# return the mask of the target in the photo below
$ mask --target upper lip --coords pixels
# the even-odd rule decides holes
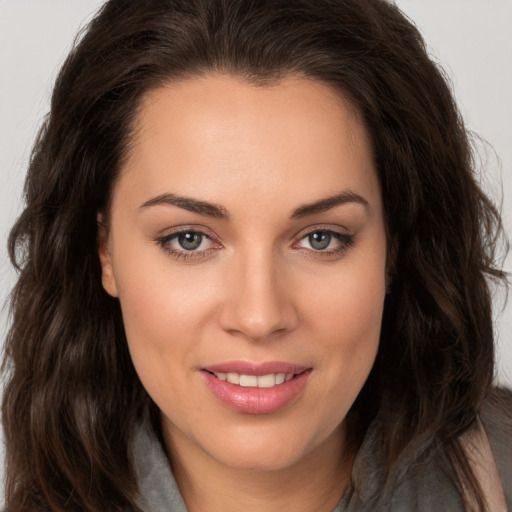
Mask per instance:
[[[283,373],[288,374],[292,373],[297,374],[301,373],[309,368],[308,366],[300,365],[292,363],[279,361],[270,361],[259,363],[239,360],[241,361],[229,361],[206,366],[202,369],[214,373],[236,373],[246,375],[261,376],[271,374]]]

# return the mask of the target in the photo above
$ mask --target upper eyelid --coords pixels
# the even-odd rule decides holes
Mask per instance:
[[[323,229],[315,229],[305,233],[296,239],[293,243],[293,245],[297,244],[297,243],[302,241],[314,233],[322,232],[331,234],[341,243],[352,244],[354,239],[354,235],[350,233],[343,233],[335,230]]]
[[[178,226],[164,229],[159,232],[156,237],[160,239],[165,238],[169,238],[175,235],[188,232],[197,233],[212,239],[218,240],[218,237],[209,229],[203,226],[186,225],[184,226]]]
[[[293,238],[296,239],[301,239],[313,233],[322,231],[337,234],[349,236],[353,234],[350,230],[346,228],[341,226],[326,225],[318,224],[320,225],[309,226],[300,230],[296,234]]]

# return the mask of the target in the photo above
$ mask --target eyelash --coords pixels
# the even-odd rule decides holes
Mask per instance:
[[[203,259],[222,247],[221,243],[214,240],[212,236],[199,229],[187,228],[183,228],[166,235],[156,238],[155,242],[166,252],[178,260],[186,261]],[[294,243],[292,247],[298,251],[304,250],[309,252],[313,256],[325,257],[340,256],[348,249],[354,245],[354,235],[340,232],[327,227],[320,227],[310,230],[299,235],[298,241]],[[199,251],[196,250],[174,249],[169,244],[183,234],[199,235],[201,238],[200,246],[206,238],[217,246]],[[340,242],[340,246],[334,249],[328,250],[319,250],[297,247],[297,245],[311,236],[318,233],[326,234]]]
[[[214,241],[212,236],[199,229],[187,228],[182,228],[167,235],[156,238],[156,242],[164,251],[172,256],[177,260],[181,260],[185,261],[201,259],[206,257],[216,250],[222,248],[222,244],[219,242],[213,242],[218,246],[211,248],[200,251],[181,249],[175,249],[170,246],[171,242],[179,237],[179,235],[188,234],[198,235],[202,237],[201,243],[202,245],[204,239]]]
[[[329,258],[330,257],[343,255],[346,251],[354,245],[355,240],[354,235],[340,232],[328,227],[317,226],[313,229],[305,232],[299,235],[299,240],[293,244],[294,249],[300,243],[309,237],[315,234],[320,234],[320,233],[328,235],[338,241],[340,245],[334,249],[326,250],[319,250],[304,248],[297,248],[297,250],[307,250],[312,256]]]

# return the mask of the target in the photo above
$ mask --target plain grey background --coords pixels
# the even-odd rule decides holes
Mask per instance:
[[[432,56],[443,66],[451,80],[463,114],[470,129],[485,139],[492,147],[481,151],[485,164],[484,186],[497,203],[501,202],[507,235],[512,239],[512,34],[512,0],[397,0],[397,4],[418,26],[426,39]],[[8,262],[5,244],[8,231],[20,210],[23,180],[32,143],[42,119],[47,110],[53,82],[79,28],[83,26],[104,0],[0,0],[0,237],[2,244],[0,251],[0,301],[3,306],[16,277]],[[512,300],[503,308],[504,293],[496,293],[496,329],[498,344],[498,360],[497,381],[512,387]],[[9,321],[5,306],[0,313],[0,332],[2,341]],[[510,254],[505,263],[505,270],[512,271],[512,258]],[[0,452],[0,478],[3,474],[2,456]],[[3,503],[3,488],[0,492],[0,503]]]

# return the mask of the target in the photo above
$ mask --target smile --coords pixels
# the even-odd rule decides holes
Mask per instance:
[[[228,373],[224,373],[220,372],[216,373],[212,372],[220,380],[229,382],[229,383],[243,387],[271,388],[275,386],[280,385],[291,380],[296,375],[293,373],[271,373],[259,376],[246,374],[241,374],[232,372]]]
[[[203,369],[202,373],[205,384],[210,391],[219,401],[230,409],[240,413],[249,414],[266,414],[273,413],[293,403],[300,398],[306,386],[312,372],[312,368],[279,362],[272,362],[261,364],[253,364],[240,361],[211,366]]]

